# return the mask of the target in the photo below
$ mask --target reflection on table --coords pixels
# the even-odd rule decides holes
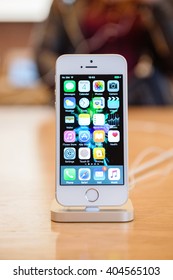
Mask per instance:
[[[173,165],[171,153],[165,154],[169,149],[172,154],[173,132],[173,113],[172,108],[129,108],[129,160],[131,174],[130,178],[131,186],[130,194],[135,210],[135,221],[128,223],[55,223],[50,221],[50,204],[54,197],[55,185],[55,113],[54,108],[43,106],[33,107],[1,107],[0,114],[0,125],[1,129],[0,146],[1,163],[0,176],[1,183],[0,188],[0,259],[7,259],[173,259],[173,225],[172,221],[173,211],[173,189],[172,185],[173,179]],[[145,163],[155,166],[147,168]],[[133,175],[132,170],[139,170]],[[152,160],[156,158],[157,163]],[[142,166],[143,170],[138,169]]]

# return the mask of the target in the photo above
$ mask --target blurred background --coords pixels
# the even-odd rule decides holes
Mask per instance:
[[[118,53],[124,55],[128,62],[129,86],[129,105],[173,105],[173,88],[172,84],[173,62],[173,0],[67,0],[0,0],[0,105],[23,104],[54,104],[54,82],[55,62],[58,56],[65,53]]]
[[[53,0],[0,0],[0,105],[23,104],[50,104],[50,96],[48,88],[40,81],[34,57],[35,35],[36,29],[39,28],[40,24],[45,21],[48,15],[52,1]]]

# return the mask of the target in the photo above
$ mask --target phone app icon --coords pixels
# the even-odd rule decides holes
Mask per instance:
[[[64,82],[64,92],[75,92],[76,90],[76,82],[73,80],[67,80],[65,81]]]
[[[100,160],[105,158],[105,148],[94,148],[93,151],[93,158],[96,159]]]
[[[91,178],[91,172],[89,168],[80,168],[78,172],[78,176],[79,180],[90,180]]]
[[[89,99],[84,97],[80,99],[79,102],[80,107],[85,109],[86,108],[89,106]]]
[[[107,84],[107,88],[109,92],[118,92],[119,90],[119,81],[115,80],[109,80]]]
[[[93,117],[93,124],[97,126],[100,125],[104,125],[105,123],[105,118],[104,114],[94,114]]]
[[[64,171],[64,180],[69,181],[74,181],[76,178],[76,170],[73,168],[65,168]]]
[[[90,90],[90,81],[86,80],[80,80],[78,84],[78,88],[79,92],[89,92]]]
[[[94,142],[104,142],[105,138],[105,131],[103,130],[95,130],[93,133],[93,138]]]
[[[85,160],[90,159],[90,148],[86,147],[81,147],[80,149],[79,147],[78,154],[79,159],[81,159]]]
[[[94,168],[94,173],[93,174],[94,180],[105,180],[105,172],[103,168],[104,167],[96,167],[98,168]]]
[[[78,119],[78,124],[82,126],[83,125],[89,125],[90,123],[90,114],[79,114]]]
[[[117,130],[109,130],[108,133],[108,141],[111,142],[115,142],[113,143],[118,142],[120,141],[120,132]]]
[[[64,151],[64,159],[71,160],[76,158],[76,149],[72,147],[68,148],[65,148]]]
[[[103,97],[94,97],[93,100],[93,108],[98,109],[103,109],[105,106],[105,98]]]
[[[85,143],[90,141],[90,131],[86,130],[83,130],[79,131],[79,142],[81,142]]]
[[[75,117],[73,116],[65,116],[65,123],[66,123],[70,124],[75,122]]]
[[[64,142],[68,143],[72,143],[75,142],[76,138],[76,134],[75,131],[71,130],[68,130],[64,131]]]
[[[76,99],[73,97],[65,97],[64,100],[64,108],[67,109],[74,109],[76,105]]]
[[[107,107],[110,109],[118,109],[120,105],[119,98],[120,97],[116,97],[110,96],[112,97],[108,97],[107,103]]]
[[[120,180],[120,169],[118,168],[109,168],[108,171],[108,179],[111,180]]]
[[[97,80],[93,81],[93,91],[96,92],[104,92],[105,88],[105,82],[102,80]]]

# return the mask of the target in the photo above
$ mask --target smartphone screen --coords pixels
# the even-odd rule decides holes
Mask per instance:
[[[99,75],[66,75],[60,75],[60,149],[59,153],[60,159],[60,185],[110,185],[115,186],[124,184],[124,158],[123,147],[124,143],[123,128],[123,74]]]

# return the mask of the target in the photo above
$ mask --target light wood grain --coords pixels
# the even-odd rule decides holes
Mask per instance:
[[[173,259],[173,179],[172,158],[160,164],[148,172],[159,170],[156,175],[140,182],[129,192],[135,208],[135,221],[128,223],[82,223],[57,224],[50,221],[50,207],[51,201],[54,196],[55,174],[55,113],[53,108],[45,107],[1,107],[0,112],[0,127],[1,131],[0,144],[0,259]],[[129,156],[130,168],[132,168],[135,160],[141,152],[152,146],[154,150],[144,158],[143,162],[155,157],[160,152],[173,148],[173,108],[129,108]]]

